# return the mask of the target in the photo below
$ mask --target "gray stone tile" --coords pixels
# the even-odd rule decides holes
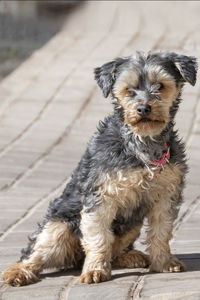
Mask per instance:
[[[23,233],[25,232],[12,232],[4,238],[3,241],[0,242],[0,248],[15,247],[24,247],[27,243],[27,236]]]
[[[46,210],[42,211],[37,211],[27,218],[26,218],[19,223],[13,230],[13,232],[24,232],[24,233],[26,236],[29,231],[29,234],[37,229],[38,225],[37,224],[42,221],[46,212]]]
[[[192,134],[189,141],[188,145],[191,147],[195,148],[200,149],[200,135],[198,134]]]
[[[157,276],[151,275],[145,277],[145,283],[140,294],[140,299],[175,299],[179,298],[182,299],[182,297],[191,296],[189,297],[200,295],[200,291],[198,283],[200,278],[200,272],[195,272],[192,276],[188,273],[170,274],[158,274],[161,276]],[[188,281],[190,283],[188,286]]]
[[[118,299],[127,299],[130,288],[133,286],[139,272],[139,269],[132,270],[128,269],[125,269],[121,270],[115,270],[111,273],[113,273],[112,278],[110,281],[99,284],[85,285],[87,284],[78,283],[74,286],[71,289],[68,296],[70,300],[75,300],[84,297],[84,299],[94,299],[98,300],[103,299],[107,299],[111,300]]]
[[[45,288],[44,287],[41,289],[37,289],[35,285],[34,287],[23,290],[23,287],[17,288],[15,290],[11,290],[4,292],[2,296],[2,300],[12,300],[10,299],[21,300],[34,299],[53,300],[57,299],[58,296],[61,289],[61,287],[55,287],[49,286]]]

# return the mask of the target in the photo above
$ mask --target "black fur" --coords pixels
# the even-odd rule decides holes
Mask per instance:
[[[79,164],[73,174],[71,180],[66,187],[62,195],[50,203],[48,211],[45,220],[31,240],[30,244],[27,249],[23,250],[23,254],[22,259],[29,256],[36,236],[41,230],[48,220],[58,220],[68,223],[72,231],[76,236],[81,236],[80,227],[80,213],[84,206],[86,213],[95,209],[99,204],[97,185],[99,178],[103,173],[116,171],[133,169],[138,166],[144,167],[149,164],[149,160],[160,160],[163,154],[164,146],[164,139],[170,148],[170,162],[181,164],[186,173],[187,169],[184,145],[178,137],[177,133],[174,129],[174,118],[180,102],[180,94],[170,109],[170,121],[160,135],[153,140],[149,137],[145,137],[142,142],[131,132],[128,125],[124,123],[121,111],[117,109],[108,117],[98,125],[98,130],[92,138]],[[161,66],[174,77],[176,82],[188,80],[191,84],[195,84],[196,78],[196,62],[193,57],[179,56],[173,53],[169,54],[149,54],[145,60],[140,54],[134,62],[132,58],[119,58],[109,63],[105,64],[100,68],[95,68],[95,77],[99,86],[103,91],[104,96],[107,97],[112,91],[113,84],[123,68],[127,68],[131,64],[138,68],[144,69],[145,64],[150,61]],[[143,205],[131,212],[126,218],[119,213],[112,224],[112,229],[115,235],[121,235],[135,226],[141,224],[149,208],[147,203],[143,198]],[[174,62],[180,62],[181,73],[176,66]],[[184,185],[184,176],[182,180],[182,185]],[[181,201],[181,197],[177,201]]]
[[[105,64],[101,67],[99,68],[95,68],[94,72],[95,76],[95,78],[100,88],[102,89],[104,97],[106,97],[107,98],[109,94],[110,93],[117,76],[118,71],[119,73],[119,68],[123,63],[123,65],[129,61],[129,59],[123,58],[117,58],[115,60]]]
[[[188,82],[192,85],[194,86],[196,82],[197,66],[196,58],[194,57],[181,55],[173,54],[172,57],[173,57],[173,61],[178,64],[179,67],[178,68],[184,80]]]

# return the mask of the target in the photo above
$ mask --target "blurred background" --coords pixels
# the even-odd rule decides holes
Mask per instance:
[[[58,32],[61,28],[68,15],[73,12],[76,7],[82,5],[84,1],[79,0],[49,1],[44,1],[40,0],[36,1],[29,1],[25,0],[11,1],[2,0],[0,3],[0,80],[6,76],[11,72],[24,60],[29,57],[33,51],[39,48]]]

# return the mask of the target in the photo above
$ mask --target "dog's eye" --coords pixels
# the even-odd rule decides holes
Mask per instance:
[[[132,87],[127,87],[126,90],[129,96],[132,97],[136,95],[136,92],[134,88]]]
[[[161,83],[157,83],[157,90],[160,91],[164,88],[164,85]]]

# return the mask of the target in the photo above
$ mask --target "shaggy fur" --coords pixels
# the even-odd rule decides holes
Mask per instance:
[[[185,82],[195,85],[197,68],[196,58],[164,52],[166,53],[150,53],[146,56],[140,52],[134,57],[118,58],[95,69],[95,78],[105,97],[111,96],[115,111],[103,121],[99,123],[98,130],[92,138],[84,154],[69,183],[61,196],[50,203],[47,214],[37,231],[30,237],[30,242],[27,248],[23,250],[21,260],[2,273],[6,283],[16,286],[20,286],[37,281],[40,272],[45,268],[58,267],[81,267],[84,260],[81,278],[81,282],[89,283],[107,280],[111,277],[111,265],[119,267],[146,267],[150,264],[150,270],[158,272],[178,272],[184,270],[184,265],[171,255],[169,244],[172,235],[173,223],[177,215],[179,207],[182,202],[182,192],[187,169],[184,146],[174,129],[174,119],[179,106],[182,88]],[[145,217],[147,217],[149,226],[147,233],[147,241],[149,256],[133,249],[133,244],[139,235]],[[156,167],[154,163],[161,160],[169,148],[170,159]]]

